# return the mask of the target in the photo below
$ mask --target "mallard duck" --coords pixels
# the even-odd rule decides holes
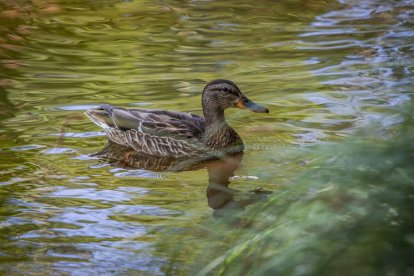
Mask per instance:
[[[167,156],[176,158],[191,157],[221,153],[235,153],[242,152],[244,148],[242,140],[235,130],[228,125],[224,116],[224,109],[232,107],[249,109],[255,112],[268,113],[268,109],[256,104],[248,99],[233,82],[228,80],[219,79],[210,82],[205,86],[202,95],[202,105],[204,117],[189,113],[173,111],[137,109],[128,109],[106,105],[102,105],[97,108],[89,109],[85,113],[93,122],[104,129],[109,140],[115,143],[132,148],[137,152],[157,156]]]

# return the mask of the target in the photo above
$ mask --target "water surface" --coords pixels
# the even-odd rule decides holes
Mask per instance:
[[[241,166],[234,173],[230,186],[248,197],[257,186],[273,192],[284,192],[278,183],[305,167],[309,160],[295,157],[309,146],[340,141],[362,127],[376,125],[379,135],[387,137],[402,120],[393,110],[409,101],[413,90],[414,8],[412,1],[225,1],[69,1],[3,1],[0,5],[0,134],[1,270],[21,275],[30,272],[89,274],[146,272],[150,274],[168,274],[172,257],[165,252],[180,245],[180,241],[171,241],[162,236],[169,231],[187,231],[195,244],[206,243],[202,221],[214,215],[206,196],[210,173],[206,168],[193,171],[169,172],[115,167],[106,161],[89,156],[105,147],[105,134],[82,114],[85,109],[105,103],[127,107],[139,107],[187,111],[201,114],[200,93],[206,82],[218,78],[232,79],[249,98],[268,107],[270,114],[256,114],[234,109],[226,111],[227,122],[239,132],[247,147]],[[190,259],[177,259],[176,273],[186,273]]]

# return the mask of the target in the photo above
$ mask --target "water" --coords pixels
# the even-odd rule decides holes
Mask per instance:
[[[168,231],[185,232],[193,236],[194,251],[198,250],[197,244],[208,243],[203,234],[203,220],[217,214],[210,208],[220,206],[209,199],[212,166],[190,171],[174,172],[127,168],[90,156],[105,146],[105,134],[82,114],[83,110],[104,103],[115,105],[187,111],[201,114],[200,93],[206,82],[216,78],[232,79],[249,98],[269,108],[270,114],[254,114],[244,110],[227,110],[226,118],[242,137],[247,147],[240,168],[236,168],[229,187],[238,190],[243,197],[230,200],[247,208],[262,198],[252,199],[254,189],[283,192],[278,183],[305,167],[308,161],[296,155],[312,145],[339,142],[362,127],[377,125],[378,134],[387,137],[402,120],[393,110],[411,100],[414,72],[414,6],[412,1],[254,1],[163,1],[10,1],[0,3],[0,125],[1,271],[16,274],[40,271],[44,274],[61,274],[136,273],[163,274],[169,272],[171,257],[167,252],[181,244],[164,238]],[[179,258],[175,272],[184,274],[191,261]]]

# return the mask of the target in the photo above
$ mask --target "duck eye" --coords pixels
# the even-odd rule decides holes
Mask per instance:
[[[224,87],[223,90],[223,91],[227,93],[228,91],[229,93],[229,88],[228,87]]]

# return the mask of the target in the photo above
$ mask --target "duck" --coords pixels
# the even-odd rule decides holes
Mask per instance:
[[[223,79],[216,79],[206,84],[202,92],[201,103],[204,117],[186,112],[150,109],[129,109],[105,104],[85,111],[86,116],[94,123],[104,129],[108,139],[112,142],[132,149],[136,152],[152,156],[179,158],[183,158],[207,156],[214,156],[218,154],[236,154],[244,151],[244,144],[238,133],[225,121],[224,110],[228,108],[236,108],[247,109],[259,113],[269,113],[268,109],[248,99],[240,90],[234,82]]]

